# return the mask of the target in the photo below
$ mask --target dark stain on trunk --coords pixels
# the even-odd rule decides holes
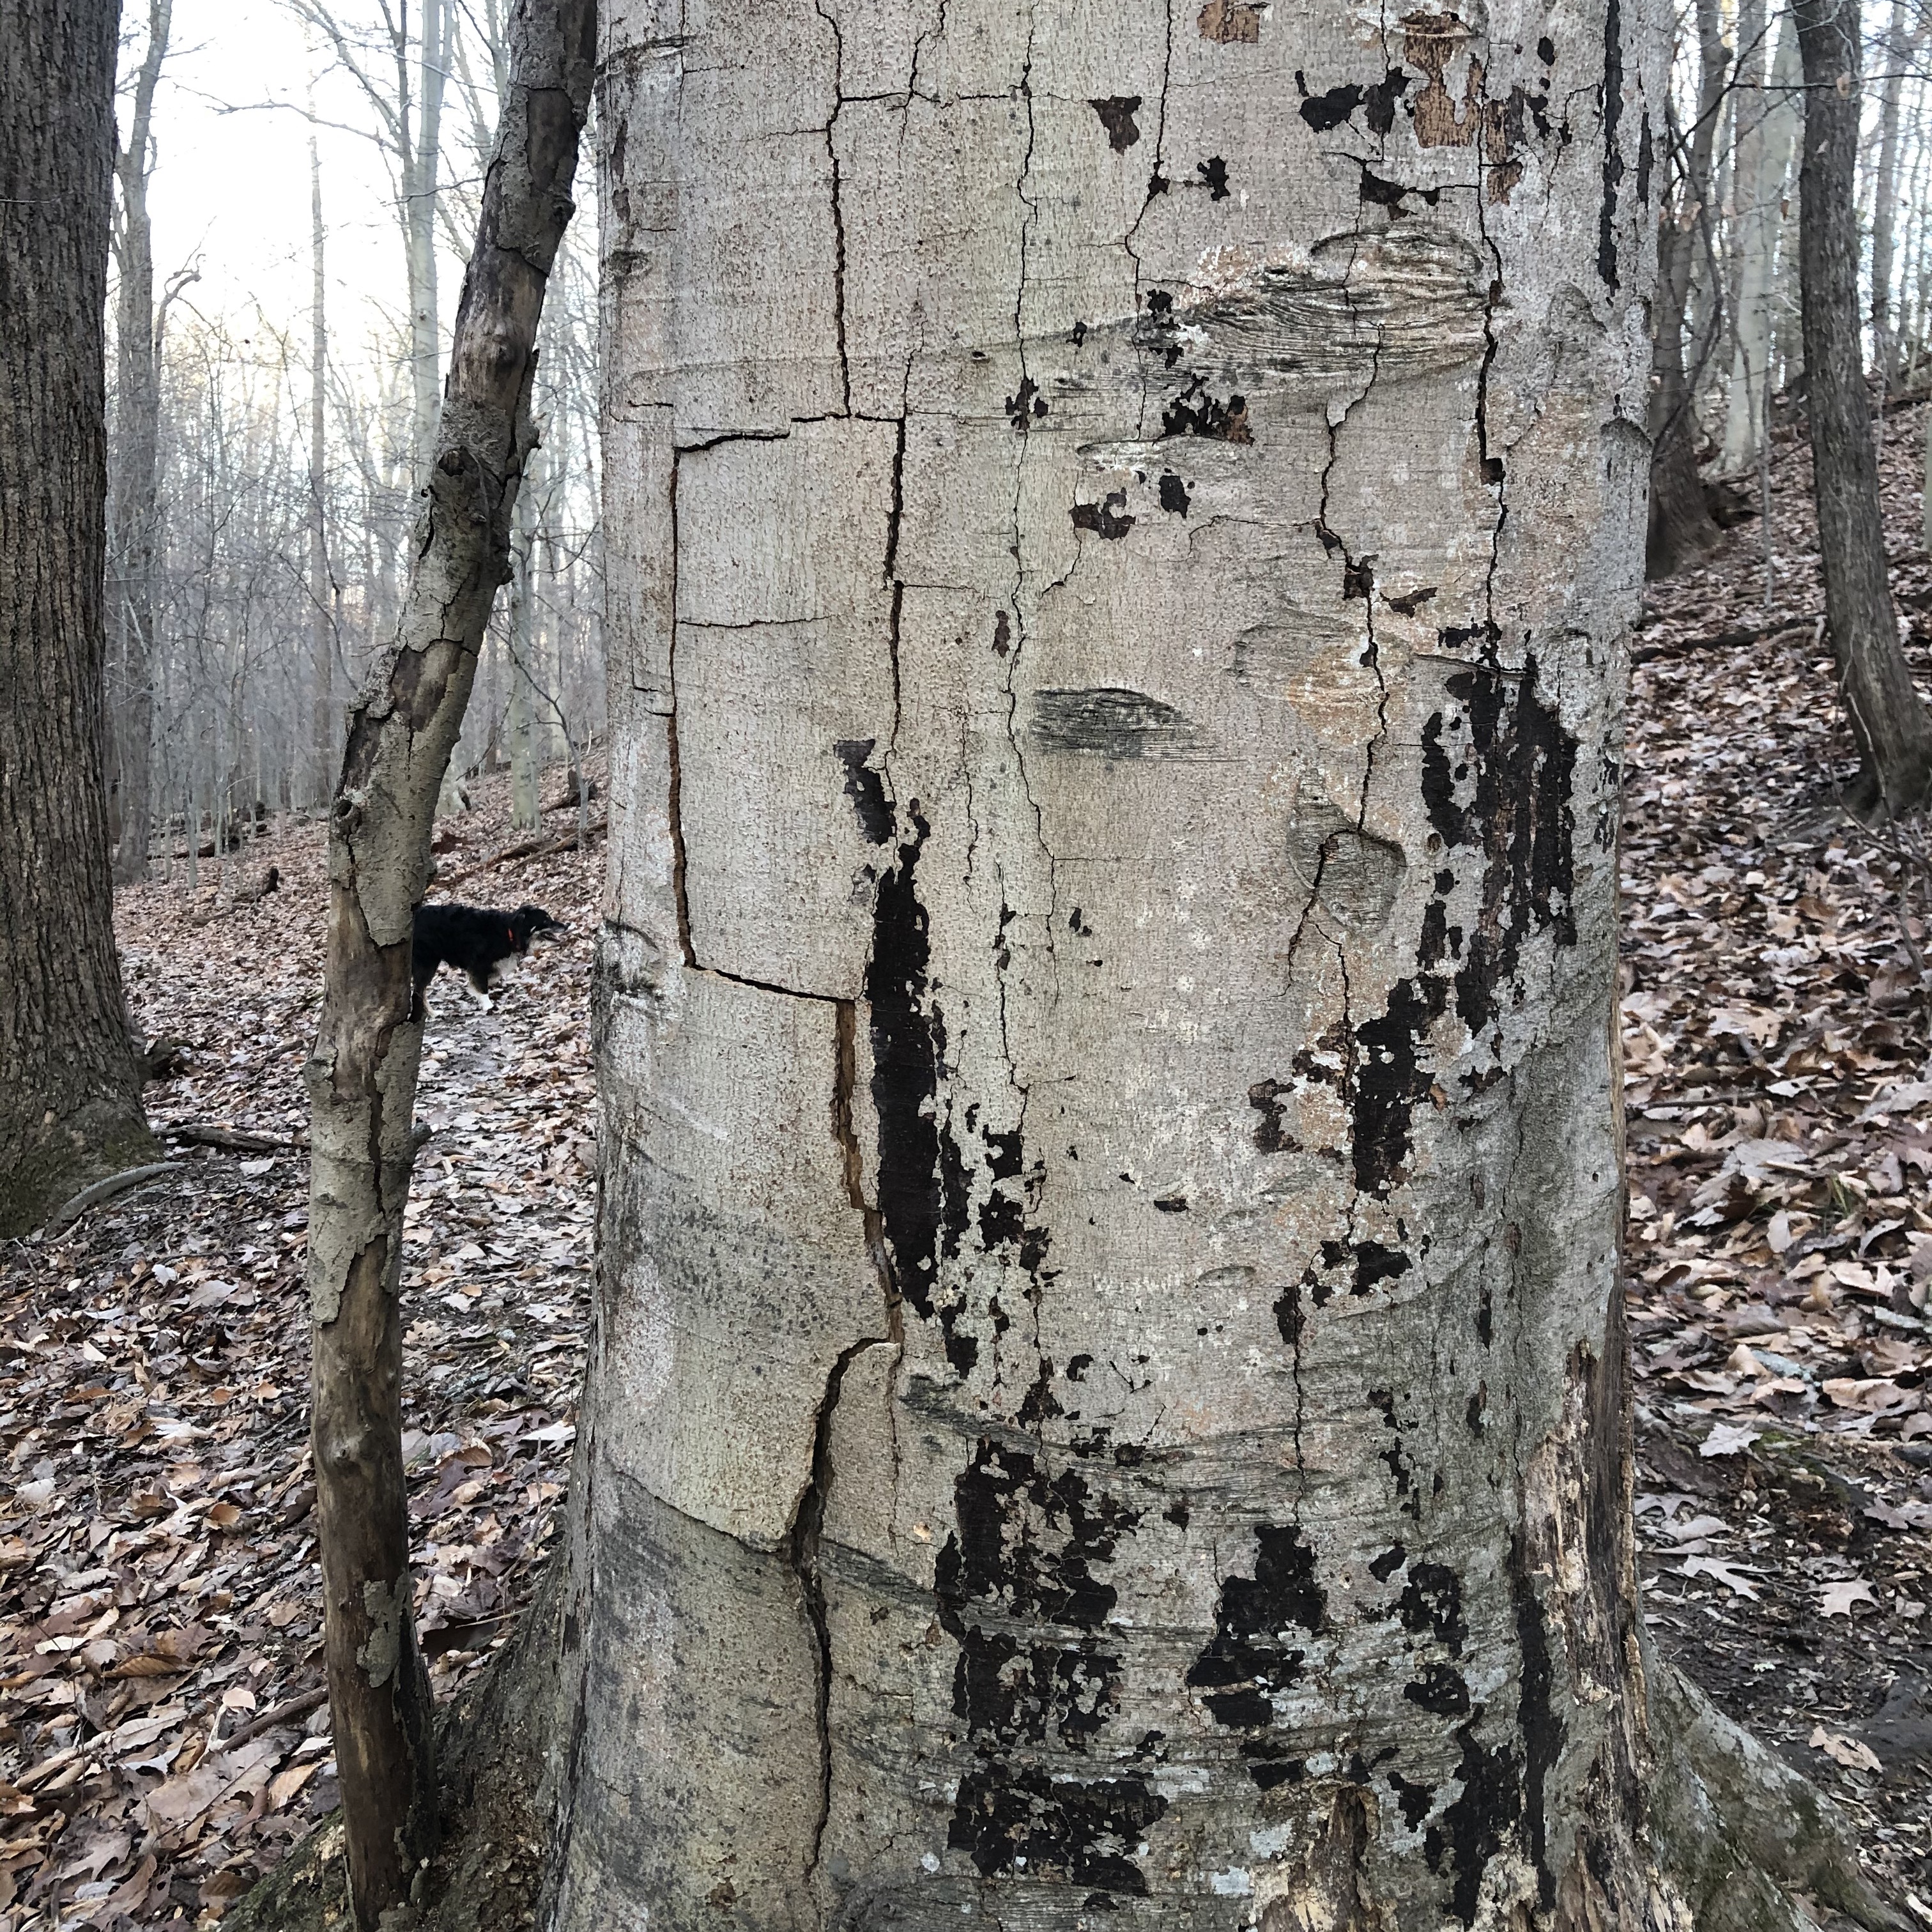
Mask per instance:
[[[1100,119],[1114,152],[1124,152],[1138,142],[1141,134],[1134,117],[1142,104],[1142,96],[1092,98],[1089,103]]]
[[[1265,1732],[1274,1723],[1274,1694],[1300,1677],[1306,1652],[1285,1642],[1283,1634],[1292,1626],[1317,1635],[1326,1628],[1326,1594],[1315,1579],[1316,1556],[1297,1527],[1257,1525],[1254,1574],[1224,1577],[1214,1634],[1187,1672],[1186,1685],[1208,1693],[1204,1700],[1215,1722],[1232,1729]],[[1278,1740],[1251,1739],[1242,1749],[1251,1761],[1251,1776],[1264,1790],[1287,1780],[1282,1746]]]
[[[1353,1085],[1354,1156],[1357,1186],[1382,1196],[1406,1178],[1414,1109],[1436,1084],[1424,1060],[1428,1031],[1448,1009],[1449,986],[1440,970],[1451,956],[1460,960],[1453,982],[1457,1014],[1476,1033],[1498,1017],[1520,970],[1523,946],[1532,932],[1548,931],[1559,946],[1574,944],[1573,784],[1577,743],[1538,690],[1538,663],[1532,656],[1516,676],[1486,663],[1454,674],[1447,682],[1448,703],[1422,728],[1421,794],[1430,825],[1445,854],[1423,920],[1417,961],[1424,970],[1393,987],[1384,1012],[1358,1029],[1360,1056]],[[1456,853],[1480,855],[1478,917],[1474,931],[1448,926],[1445,902],[1456,885]],[[1445,649],[1474,640],[1480,632],[1442,633]]]
[[[1538,1874],[1539,1900],[1546,1911],[1556,1903],[1555,1878],[1547,1862],[1545,1785],[1562,1748],[1564,1731],[1552,1706],[1553,1670],[1544,1614],[1521,1534],[1512,1538],[1509,1567],[1513,1610],[1522,1664],[1519,1724],[1526,1748],[1522,1779],[1527,1852]]]
[[[889,842],[894,826],[894,815],[885,794],[882,774],[866,763],[877,746],[875,739],[836,742],[833,748],[845,768],[844,794],[852,800],[862,832],[870,844],[883,844]]]
[[[1114,760],[1199,757],[1209,748],[1205,736],[1190,718],[1174,706],[1138,691],[1118,688],[1044,688],[1034,694],[1031,733],[1045,751],[1101,757]]]
[[[919,856],[931,829],[914,800],[909,806],[914,836],[898,846],[898,862],[880,881],[875,903],[873,948],[866,980],[874,1060],[871,1090],[878,1123],[878,1207],[896,1284],[902,1297],[922,1318],[940,1319],[948,1360],[962,1375],[969,1372],[977,1359],[978,1340],[956,1328],[958,1305],[939,1306],[938,1265],[943,1228],[949,1253],[956,1252],[964,1214],[962,1174],[951,1187],[958,1156],[940,1132],[938,1099],[945,1041],[943,1021],[926,998],[930,950],[928,914],[917,897],[915,874]]]
[[[1616,232],[1618,190],[1625,169],[1618,140],[1622,105],[1623,74],[1619,0],[1608,0],[1604,27],[1605,74],[1602,93],[1604,151],[1598,264],[1600,277],[1612,294],[1619,289]]]
[[[1129,1852],[1167,1808],[1140,1774],[1071,1780],[1039,1761],[1052,1734],[1065,1750],[1084,1754],[1118,1705],[1121,1660],[1097,1636],[1118,1600],[1114,1587],[1094,1575],[1138,1523],[1141,1513],[1113,1497],[1096,1496],[1077,1468],[1050,1476],[1031,1450],[982,1438],[954,1487],[958,1526],[938,1558],[935,1588],[939,1622],[959,1644],[952,1700],[977,1761],[961,1781],[948,1835],[950,1846],[968,1852],[982,1874],[1022,1873],[1033,1879],[1064,1878],[1140,1896],[1148,1886]],[[1041,1626],[1041,1642],[1024,1642],[1016,1626]]]

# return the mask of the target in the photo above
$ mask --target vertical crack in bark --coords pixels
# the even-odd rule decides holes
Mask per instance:
[[[678,938],[683,963],[688,968],[696,968],[687,889],[687,856],[681,812],[681,775],[676,684],[676,654],[677,637],[678,566],[680,556],[678,490],[680,456],[674,452],[670,479],[670,575],[669,634],[667,642],[666,681],[668,709],[666,720],[668,778],[668,815],[673,854],[672,880]]]
[[[821,0],[814,0],[815,10],[832,34],[834,48],[834,107],[824,131],[830,175],[830,207],[835,240],[834,274],[835,321],[844,411],[848,415],[851,412],[851,391],[845,322],[846,244],[842,208],[841,172],[836,148],[835,129],[843,104],[843,32],[836,18],[826,10]]]
[[[896,747],[902,716],[901,648],[904,583],[898,572],[898,554],[904,515],[904,478],[912,356],[908,353],[902,386],[902,406],[896,426],[884,572],[891,592],[887,640],[892,682],[892,723],[883,763],[888,770]]]
[[[880,1338],[862,1337],[842,1351],[831,1369],[816,1419],[810,1475],[788,1534],[784,1556],[800,1589],[802,1606],[812,1630],[817,1652],[817,1684],[814,1718],[820,1763],[820,1805],[802,1878],[808,1886],[817,1872],[831,1808],[832,1771],[830,1708],[832,1678],[832,1646],[820,1564],[820,1542],[825,1511],[835,1474],[830,1457],[830,1429],[844,1376],[853,1360]]]
[[[1162,74],[1156,111],[1156,129],[1152,170],[1141,208],[1124,238],[1124,248],[1134,264],[1136,309],[1139,310],[1142,262],[1134,246],[1139,228],[1156,196],[1166,191],[1168,184],[1162,172],[1167,102],[1172,74],[1176,0],[1168,0],[1165,11],[1166,38]],[[1144,411],[1139,434],[1144,435]]]
[[[1484,587],[1484,614],[1489,648],[1492,654],[1500,638],[1496,621],[1495,588],[1500,565],[1500,546],[1508,509],[1505,497],[1506,469],[1502,458],[1490,454],[1488,419],[1489,376],[1499,347],[1495,327],[1496,310],[1502,297],[1502,270],[1499,250],[1487,229],[1483,194],[1479,188],[1474,199],[1479,230],[1492,265],[1492,280],[1485,296],[1483,318],[1484,350],[1478,371],[1475,410],[1475,422],[1480,471],[1484,485],[1493,491],[1497,508],[1496,520],[1492,531]]]
[[[1366,747],[1356,821],[1358,830],[1365,830],[1376,748],[1387,734],[1388,688],[1382,667],[1374,623],[1373,555],[1356,558],[1342,536],[1331,528],[1328,520],[1330,479],[1339,459],[1340,438],[1352,413],[1370,395],[1378,376],[1383,332],[1378,323],[1371,349],[1369,373],[1360,390],[1346,403],[1339,418],[1330,420],[1324,412],[1329,450],[1319,479],[1319,503],[1315,529],[1326,550],[1339,553],[1343,562],[1343,601],[1359,596],[1364,604],[1367,645],[1360,662],[1375,674],[1378,692],[1377,725]],[[1345,274],[1340,290],[1353,322],[1358,314]],[[1354,258],[1352,256],[1348,272],[1353,272]]]
[[[856,1088],[856,1003],[841,999],[835,1003],[837,1061],[832,1111],[833,1131],[841,1150],[849,1204],[862,1216],[866,1248],[882,1292],[890,1339],[896,1345],[903,1342],[902,1298],[892,1268],[882,1216],[878,1208],[865,1199],[862,1185],[862,1160],[856,1131],[854,1103]]]

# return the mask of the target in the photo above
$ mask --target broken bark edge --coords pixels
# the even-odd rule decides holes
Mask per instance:
[[[1878,1898],[1858,1864],[1854,1832],[1843,1814],[1815,1786],[1726,1716],[1678,1669],[1660,1658],[1646,1637],[1643,1647],[1650,1724],[1658,1756],[1652,1825],[1659,1861],[1688,1906],[1696,1932],[1808,1932],[1821,1922],[1812,1900],[1871,1932],[1906,1932],[1910,1922]]]

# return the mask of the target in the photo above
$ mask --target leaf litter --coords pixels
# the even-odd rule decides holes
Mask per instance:
[[[181,1042],[186,1070],[146,1090],[151,1121],[178,1169],[93,1209],[62,1233],[0,1250],[0,1932],[212,1923],[337,1802],[320,1646],[320,1583],[307,1441],[305,1058],[318,1013],[326,884],[322,827],[304,824],[242,849],[198,896],[154,885],[121,894],[116,916],[132,1016],[145,1034]],[[567,845],[573,812],[546,815],[541,850],[488,862],[530,842],[509,832],[506,782],[484,784],[477,808],[440,830],[440,868],[470,903],[540,902],[572,928],[562,946],[537,948],[487,1015],[446,972],[431,987],[417,1116],[434,1130],[418,1159],[405,1220],[406,1428],[418,1618],[438,1697],[452,1696],[506,1640],[548,1550],[575,1428],[593,1228],[594,1090],[586,1016],[603,851]],[[274,864],[280,889],[254,904],[236,900]]]
[[[1657,1642],[1724,1708],[1825,1789],[1852,1815],[1873,1881],[1900,1907],[1932,1890],[1932,1347],[1925,1312],[1932,1273],[1932,986],[1925,937],[1932,921],[1932,853],[1924,826],[1865,828],[1840,808],[1856,762],[1816,614],[1822,610],[1807,447],[1785,427],[1773,446],[1768,609],[1762,524],[1734,526],[1706,566],[1650,587],[1636,644],[1624,784],[1622,994],[1629,1196],[1625,1288],[1634,1374],[1639,1552],[1648,1621]],[[1932,693],[1932,562],[1918,546],[1922,407],[1889,412],[1884,473],[1894,585],[1922,694]],[[1714,640],[1771,628],[1746,644]]]

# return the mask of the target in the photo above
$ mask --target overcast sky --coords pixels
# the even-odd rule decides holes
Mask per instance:
[[[183,297],[203,314],[244,324],[258,302],[272,326],[307,335],[310,298],[309,125],[302,112],[309,66],[302,31],[275,0],[175,0],[171,52],[156,101],[153,131],[158,155],[150,192],[157,282],[190,261],[200,264],[202,279]],[[404,256],[391,181],[371,141],[325,126],[320,130],[332,361],[363,362],[380,312],[400,317],[404,305]],[[371,124],[368,104],[343,75],[323,73],[316,94],[319,118],[358,128]],[[440,292],[446,325],[460,280],[460,263],[443,260]],[[460,118],[445,112],[446,168],[463,166]],[[345,16],[374,14],[367,0],[343,0]],[[146,10],[129,4],[123,17],[134,26]]]

